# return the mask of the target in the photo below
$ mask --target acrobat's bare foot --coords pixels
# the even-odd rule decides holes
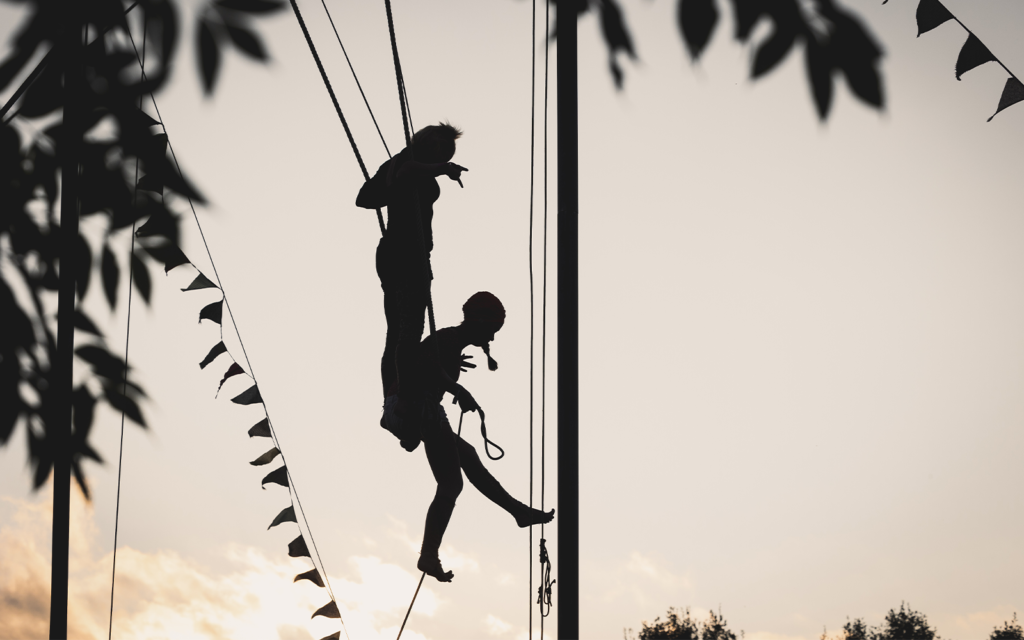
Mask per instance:
[[[441,582],[451,582],[453,578],[453,572],[444,570],[437,556],[432,557],[428,557],[421,555],[417,563],[417,568],[422,571]]]
[[[533,525],[544,524],[551,522],[554,517],[555,510],[553,509],[547,512],[527,507],[519,514],[515,517],[518,527],[523,528]]]

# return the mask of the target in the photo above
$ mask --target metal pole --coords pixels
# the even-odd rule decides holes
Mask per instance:
[[[557,167],[558,176],[557,273],[558,301],[557,313],[558,369],[558,587],[558,639],[577,640],[579,636],[579,488],[578,431],[579,425],[578,342],[578,106],[577,83],[577,23],[576,2],[556,1],[557,55]]]
[[[76,292],[75,251],[79,233],[78,182],[82,119],[80,105],[84,80],[84,51],[80,3],[69,0],[63,8],[66,21],[62,38],[64,78],[64,103],[62,132],[58,140],[58,156],[61,166],[61,215],[59,235],[60,253],[59,271],[57,360],[52,365],[55,410],[51,417],[54,423],[46,425],[52,432],[54,449],[50,624],[49,639],[67,639],[69,536],[69,521],[71,461],[72,378],[73,366],[75,297]]]

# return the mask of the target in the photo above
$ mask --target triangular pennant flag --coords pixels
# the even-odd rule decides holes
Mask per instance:
[[[996,61],[995,57],[989,50],[974,34],[971,34],[961,49],[956,65],[955,70],[957,80],[960,80],[963,74],[987,62]]]
[[[255,384],[248,389],[232,399],[232,402],[242,405],[249,405],[263,402],[259,390]]]
[[[270,463],[280,452],[278,448],[274,447],[254,460],[250,462],[251,465],[256,466],[261,466]]]
[[[136,184],[137,188],[143,190],[163,194],[163,188],[164,184],[162,179],[159,175],[159,173],[148,173],[139,179]]]
[[[333,600],[319,609],[311,616],[311,619],[319,615],[329,618],[340,618],[341,616],[336,603]]]
[[[248,430],[249,437],[271,437],[271,433],[269,425],[269,418],[265,418]]]
[[[184,292],[208,288],[218,288],[216,284],[209,280],[205,275],[200,272],[188,287],[180,290]]]
[[[275,483],[285,487],[289,486],[286,467],[283,466],[269,473],[262,481],[261,486],[265,487],[266,483]]]
[[[158,213],[150,216],[148,220],[136,230],[136,236],[141,237],[148,237],[157,235],[168,237],[174,237],[177,231],[177,223],[174,217],[166,213]]]
[[[301,534],[288,545],[288,555],[291,557],[310,557],[310,555],[306,544]]]
[[[174,244],[163,244],[158,246],[144,247],[147,252],[154,258],[164,263],[165,267],[165,273],[176,267],[190,262],[178,246]]]
[[[1006,81],[996,112],[988,120],[989,122],[1001,111],[1023,100],[1024,100],[1024,85],[1016,78],[1012,76]]]
[[[340,630],[323,638],[320,640],[340,640],[340,636],[341,632]]]
[[[268,530],[273,527],[285,522],[297,522],[296,515],[295,516],[294,506],[290,506],[279,513],[268,527]],[[298,580],[297,576],[296,580]]]
[[[227,350],[225,345],[222,340],[214,346],[199,365],[202,370],[221,354],[225,353]]]
[[[939,26],[954,17],[938,0],[921,0],[916,13],[918,28],[918,37],[923,34]]]
[[[217,394],[227,380],[227,379],[235,375],[244,374],[245,372],[242,368],[238,363],[233,363],[226,372],[223,377],[218,386]]]
[[[324,588],[324,583],[317,570],[315,568],[304,573],[296,575],[292,583],[302,580],[309,580],[319,587]]]
[[[222,312],[223,300],[209,304],[201,310],[199,317],[200,322],[204,319],[208,319],[218,324],[221,324],[222,318]]]

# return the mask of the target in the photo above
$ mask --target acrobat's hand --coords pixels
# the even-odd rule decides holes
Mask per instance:
[[[472,355],[468,355],[462,354],[461,357],[462,360],[460,364],[460,368],[462,372],[465,372],[472,368],[476,368],[476,365],[468,361],[472,359]]]
[[[468,169],[454,163],[448,162],[445,168],[445,173],[450,179],[458,182],[461,188],[463,186],[461,180],[461,173],[468,170]]]
[[[454,401],[458,403],[463,413],[476,411],[481,409],[469,391],[461,387],[459,393],[455,396]]]

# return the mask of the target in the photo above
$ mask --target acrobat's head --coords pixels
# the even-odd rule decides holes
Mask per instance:
[[[416,160],[426,163],[440,163],[449,162],[455,154],[455,141],[462,136],[462,131],[448,122],[424,127],[415,133],[412,139],[413,154]]]
[[[497,297],[488,292],[478,292],[469,298],[463,306],[464,317],[462,327],[467,331],[471,344],[482,348],[488,359],[488,368],[492,371],[496,370],[498,365],[490,355],[489,344],[494,338],[496,333],[503,326],[506,314],[503,305]]]

